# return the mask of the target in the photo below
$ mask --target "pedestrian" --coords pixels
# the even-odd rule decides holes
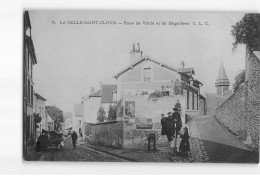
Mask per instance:
[[[168,122],[164,114],[161,114],[161,124],[162,126],[161,135],[166,135],[168,140],[169,141],[170,141],[169,134],[167,134],[168,132]]]
[[[72,138],[73,148],[75,149],[76,148],[77,134],[74,130],[71,136]]]
[[[179,111],[181,115],[181,103],[180,105],[179,100],[177,100],[177,102],[174,107],[175,109],[176,107],[178,109],[178,113]]]
[[[181,140],[182,138],[180,145],[180,151],[183,156],[188,156],[188,153],[190,150],[189,135],[187,126],[186,128],[185,126],[184,131],[180,136]]]
[[[173,124],[172,128],[173,132],[172,134],[173,134],[175,139],[174,142],[175,140],[175,145],[177,149],[177,152],[179,152],[180,136],[180,131],[182,127],[182,122],[180,114],[178,111],[178,108],[173,108],[174,111],[172,115]]]
[[[168,142],[170,142],[174,139],[171,137],[174,137],[172,127],[173,129],[173,122],[172,113],[170,112],[166,113],[168,114],[168,117],[166,119],[166,135],[168,139]]]

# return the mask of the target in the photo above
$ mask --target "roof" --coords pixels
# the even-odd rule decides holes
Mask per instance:
[[[221,63],[218,75],[218,78],[216,79],[221,80],[228,79],[224,68],[223,64]]]
[[[36,99],[40,99],[44,101],[48,101],[47,100],[37,93],[34,93],[34,95],[38,98]]]
[[[74,104],[74,113],[75,117],[83,117],[84,113],[84,109],[83,104]]]
[[[260,51],[253,51],[254,55],[258,58],[259,61],[260,59]]]
[[[191,73],[195,75],[195,73],[194,68],[182,68],[178,70],[182,73]]]
[[[25,36],[25,43],[27,44],[29,52],[33,61],[33,64],[37,64],[37,60],[35,51],[33,42],[31,38],[32,37],[30,37],[26,35]]]
[[[89,95],[89,97],[101,97],[101,90],[100,90],[96,92],[94,92],[94,93]]]
[[[113,101],[113,92],[117,89],[117,85],[102,85],[102,92],[101,99],[101,103],[112,103]]]
[[[113,77],[117,79],[120,75],[126,72],[127,70],[131,69],[137,65],[144,61],[150,61],[159,65],[167,68],[173,71],[179,72],[178,71],[178,70],[172,67],[161,62],[151,58],[147,56],[146,56],[142,58],[137,61],[124,69],[115,75]]]
[[[31,28],[31,24],[29,15],[28,11],[25,11],[24,14],[24,25],[26,29],[28,27]]]
[[[224,85],[230,85],[230,83],[225,71],[223,64],[221,63],[218,75],[218,77],[215,84],[217,85],[221,85],[219,84]]]

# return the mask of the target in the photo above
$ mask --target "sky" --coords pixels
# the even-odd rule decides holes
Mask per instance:
[[[228,77],[231,83],[230,90],[235,79],[234,78],[239,71],[244,69],[245,65],[245,47],[241,45],[238,47],[236,52],[232,52],[232,43],[235,41],[231,35],[231,26],[233,25],[243,17],[244,13],[222,13],[174,12],[166,11],[162,12],[156,11],[45,11],[36,10],[38,11],[29,11],[32,28],[32,37],[38,62],[34,67],[34,85],[35,91],[47,99],[46,105],[54,105],[60,108],[65,112],[72,112],[74,104],[80,103],[82,97],[90,93],[90,88],[95,86],[95,90],[99,90],[100,80],[104,84],[112,84],[117,82],[113,76],[129,65],[129,53],[132,47],[133,43],[140,43],[141,50],[143,54],[173,67],[180,68],[181,61],[185,61],[185,67],[193,67],[195,70],[195,78],[203,83],[201,90],[202,94],[216,92],[215,83],[221,63],[223,63]],[[75,24],[78,21],[106,21],[114,21],[118,24]],[[180,26],[169,25],[169,22],[178,22],[189,23],[189,25],[178,25]],[[143,21],[154,22],[154,25],[144,25]],[[124,24],[124,22],[133,22],[134,25]],[[135,24],[137,21],[141,23],[139,26]],[[161,25],[156,25],[157,21]],[[162,25],[163,21],[167,25]]]

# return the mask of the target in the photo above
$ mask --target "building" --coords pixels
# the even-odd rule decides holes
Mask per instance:
[[[232,90],[229,90],[230,82],[228,78],[223,64],[221,63],[217,79],[216,80],[215,86],[216,88],[216,93],[206,93],[207,110],[207,114],[210,115],[214,115],[215,112],[218,107],[223,103],[233,94]]]
[[[82,136],[84,128],[83,122],[84,120],[84,109],[83,104],[74,104],[74,107],[72,119],[72,130],[76,131],[79,136]]]
[[[54,131],[55,129],[55,124],[54,126],[55,122],[54,120],[46,111],[46,117],[47,127],[47,131]]]
[[[97,92],[92,86],[90,95],[84,96],[82,102],[84,111],[84,122],[89,123],[94,123],[92,124],[98,123],[97,117],[97,113],[100,107],[103,107],[106,113],[106,116],[108,116],[108,113],[110,105],[116,105],[116,96],[117,86],[115,85],[110,85],[102,84],[102,81],[100,84],[100,88]]]
[[[225,92],[229,90],[230,83],[228,78],[227,77],[223,64],[221,63],[219,71],[218,77],[215,84],[217,91],[217,95],[223,96]]]
[[[38,93],[34,93],[34,117],[38,117],[40,122],[36,124],[36,137],[40,136],[42,131],[42,129],[47,130],[47,123],[45,107],[45,103],[46,99],[39,94]]]
[[[24,14],[24,30],[23,28],[24,33],[23,34],[24,38],[23,42],[24,46],[23,51],[23,143],[24,153],[30,148],[34,145],[36,136],[36,125],[34,121],[33,110],[33,93],[34,89],[33,74],[33,66],[37,64],[37,61],[34,47],[33,42],[31,35],[31,29],[32,29],[29,15],[28,11],[25,11]]]
[[[124,97],[127,96],[148,95],[156,92],[165,92],[168,96],[176,94],[178,88],[180,93],[185,96],[185,100],[182,105],[183,109],[185,106],[186,114],[191,116],[195,116],[199,115],[199,102],[200,88],[202,85],[202,83],[194,78],[195,73],[194,68],[184,68],[184,62],[181,63],[181,68],[174,68],[164,63],[147,56],[142,57],[142,52],[139,44],[137,44],[137,50],[133,44],[133,48],[130,53],[130,58],[129,65],[113,77],[117,79],[117,100],[122,103],[124,101]]]
[[[205,109],[200,107],[206,105],[204,104],[200,105],[200,102],[205,102],[202,95],[200,97],[200,88],[203,84],[194,78],[195,72],[194,68],[185,68],[183,60],[180,68],[174,68],[162,62],[147,56],[143,56],[143,53],[140,49],[140,44],[137,44],[137,48],[135,48],[135,43],[129,55],[129,65],[113,76],[117,80],[116,91],[112,91],[110,94],[110,100],[117,102],[117,121],[107,122],[89,125],[90,129],[89,130],[90,135],[89,139],[92,144],[100,144],[117,148],[134,148],[147,147],[147,136],[151,130],[158,133],[158,143],[162,143],[166,141],[161,134],[161,114],[166,114],[173,111],[176,103],[179,102],[182,108],[181,114],[183,125],[185,125],[185,119],[186,115],[192,116],[196,116],[200,115],[201,111]]]

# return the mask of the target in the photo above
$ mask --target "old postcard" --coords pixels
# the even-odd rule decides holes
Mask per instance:
[[[24,11],[23,54],[23,150],[24,160],[57,161],[158,162],[213,163],[259,163],[260,82],[260,14],[240,13],[219,13],[159,11],[132,11],[34,10]]]

